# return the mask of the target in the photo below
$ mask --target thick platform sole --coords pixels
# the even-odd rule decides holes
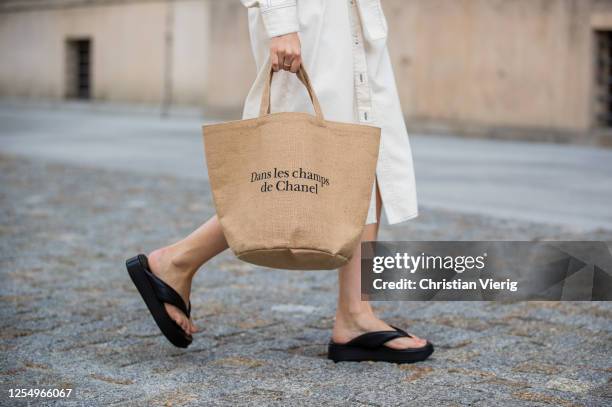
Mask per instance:
[[[379,348],[373,349],[330,343],[328,347],[328,358],[336,362],[347,362],[352,361],[356,362],[369,361],[375,361],[395,363],[399,364],[420,362],[425,360],[434,352],[434,348],[432,344],[428,342],[424,347],[416,349],[395,350],[384,346]]]

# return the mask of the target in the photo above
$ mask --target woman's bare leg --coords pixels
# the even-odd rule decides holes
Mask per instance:
[[[192,278],[203,264],[229,247],[228,246],[216,214],[185,238],[171,245],[153,251],[148,255],[149,265],[152,272],[177,291],[187,304],[189,300]],[[188,333],[194,333],[196,328],[192,320],[188,319],[177,307],[165,303],[165,307],[170,317],[174,320]]]
[[[338,296],[338,302],[332,336],[332,340],[337,343],[344,343],[366,332],[389,330],[394,330],[388,324],[376,317],[369,301],[361,301],[361,249],[360,244],[355,251],[350,262],[338,270],[339,291]],[[397,349],[424,347],[426,341],[417,337],[412,338],[399,338],[388,342],[387,346]],[[371,241],[376,240],[378,232],[378,223],[365,225],[361,241]],[[382,204],[380,194],[377,188],[377,217],[379,221]]]
[[[189,299],[192,279],[202,265],[228,247],[218,219],[215,215],[185,238],[171,245],[152,251],[148,256],[151,271],[176,290],[187,303]],[[335,323],[331,338],[338,343],[344,343],[365,332],[392,329],[389,325],[376,317],[369,301],[361,301],[360,271],[361,246],[356,249],[351,261],[338,270],[339,284],[339,292]],[[187,333],[196,333],[196,327],[179,309],[169,304],[164,304],[168,313]],[[395,348],[420,347],[425,344],[425,340],[414,338],[399,338],[389,342],[388,346]],[[378,232],[378,224],[370,224],[364,228],[362,240],[375,240]],[[377,203],[378,219],[380,219],[381,202],[379,193],[377,193]]]

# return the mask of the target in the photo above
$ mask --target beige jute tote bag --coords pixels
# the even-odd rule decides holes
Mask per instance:
[[[302,67],[297,75],[308,91],[316,114],[292,112],[270,113],[270,88],[273,72],[271,68],[264,88],[259,118],[203,126],[203,136],[210,183],[218,217],[228,243],[237,257],[244,261],[267,267],[289,269],[329,269],[336,268],[346,263],[359,242],[366,218],[372,191],[379,148],[380,129],[372,126],[326,121],[313,88],[305,71]]]

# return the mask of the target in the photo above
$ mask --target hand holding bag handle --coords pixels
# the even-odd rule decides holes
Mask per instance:
[[[324,117],[317,97],[304,67],[303,62],[296,74],[298,78],[305,86],[308,92],[313,105],[316,117],[320,122],[324,122]],[[259,116],[262,117],[270,113],[271,84],[274,71],[272,69],[270,61],[268,64],[268,78],[267,78],[262,96]]]

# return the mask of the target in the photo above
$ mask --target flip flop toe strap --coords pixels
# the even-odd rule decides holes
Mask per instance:
[[[405,337],[412,338],[413,336],[409,334],[405,331],[395,326],[391,325],[391,327],[405,336]]]
[[[145,269],[147,276],[151,282],[155,294],[160,301],[166,303],[173,305],[180,309],[189,319],[190,316],[190,304],[187,306],[180,295],[171,287],[152,273],[149,269]]]
[[[386,343],[394,339],[407,336],[406,332],[401,332],[397,331],[383,331],[371,332],[361,335],[345,344],[349,346],[354,346],[373,349],[378,348],[382,346]]]

